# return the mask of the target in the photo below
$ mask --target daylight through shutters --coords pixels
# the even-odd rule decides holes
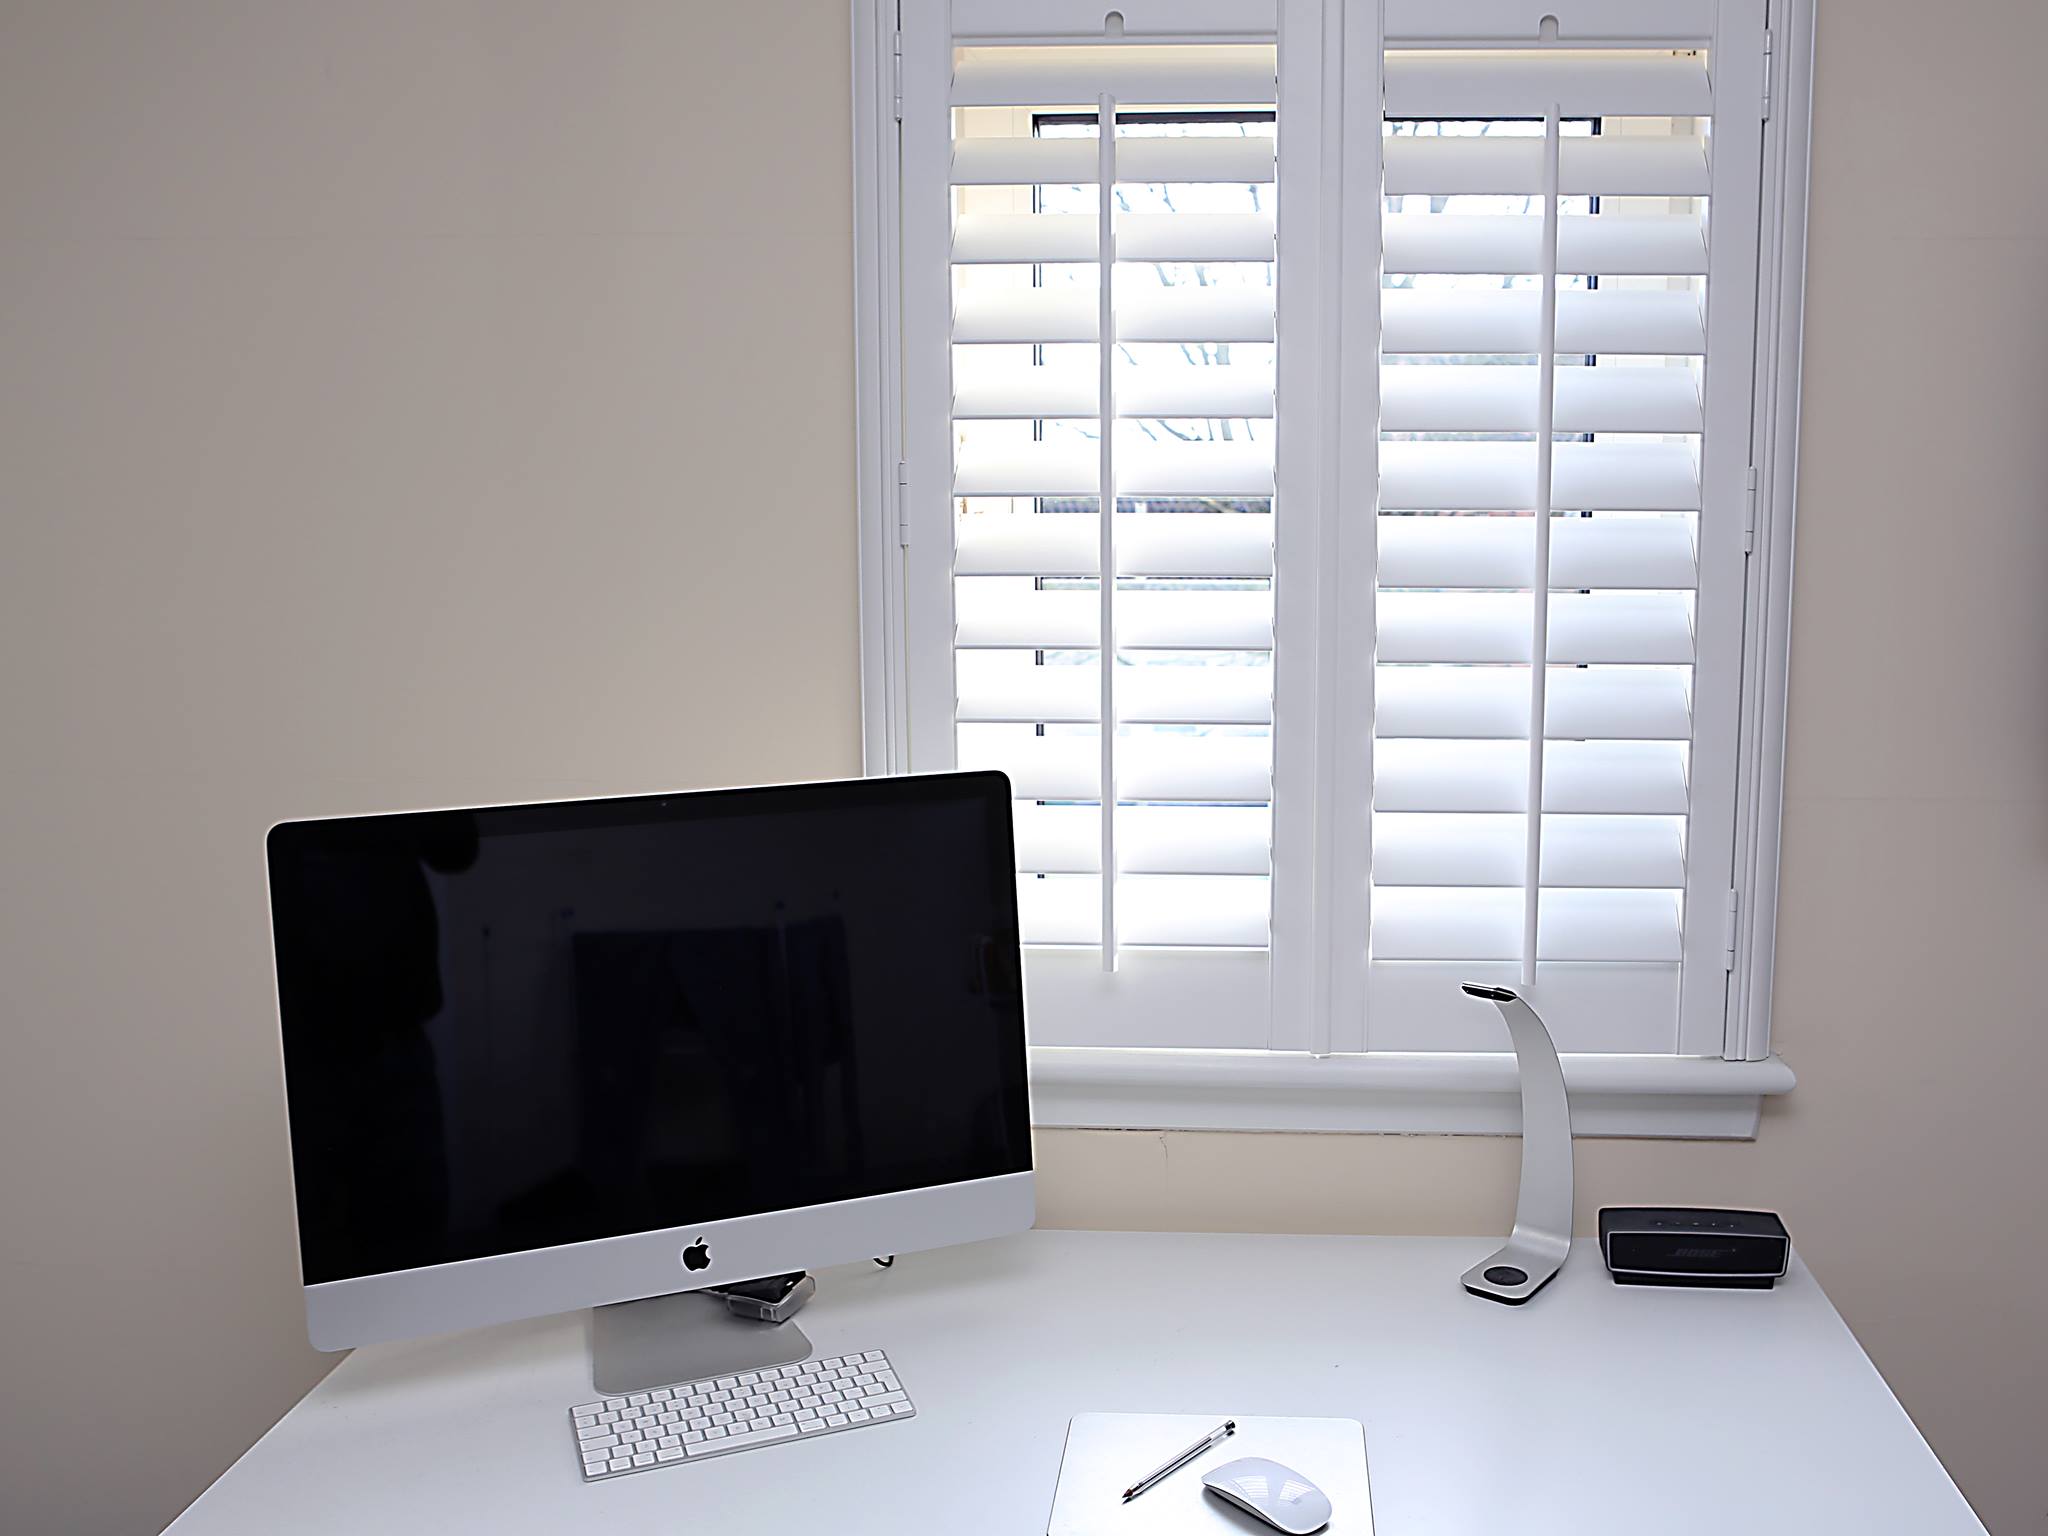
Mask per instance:
[[[1759,261],[1764,248],[1765,0],[1382,0],[1214,0],[1124,13],[1125,37],[1080,0],[903,0],[899,408],[900,580],[902,766],[1002,769],[1014,786],[1020,917],[1036,1045],[1347,1052],[1500,1051],[1498,1016],[1459,992],[1466,980],[1528,988],[1566,1052],[1713,1055],[1725,1050],[1751,579],[1744,531],[1757,395]]]
[[[1027,943],[1096,947],[1106,968],[1128,947],[1264,947],[1269,929],[1272,722],[1275,261],[1275,51],[1270,45],[961,46],[952,65],[951,399],[957,762],[1006,770],[1015,785],[1021,922]]]
[[[1528,987],[1578,1048],[1675,1048],[1684,955],[1707,337],[1713,85],[1703,50],[1469,51],[1391,48],[1385,54],[1383,364],[1379,514],[1370,1006],[1376,1044],[1421,1045],[1456,1007],[1453,977]]]

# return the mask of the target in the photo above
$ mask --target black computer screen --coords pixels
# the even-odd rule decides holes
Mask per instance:
[[[955,775],[287,823],[269,834],[270,891],[304,1278],[308,1284],[994,1176],[1030,1168],[1025,1055],[1008,785],[998,774]]]

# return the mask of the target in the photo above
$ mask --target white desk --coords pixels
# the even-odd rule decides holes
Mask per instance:
[[[1378,1536],[1583,1536],[1592,1532],[1983,1532],[1979,1522],[1803,1266],[1771,1292],[1720,1293],[1615,1287],[1589,1241],[1532,1304],[1516,1310],[1466,1296],[1456,1277],[1492,1245],[1482,1240],[1034,1232],[1019,1237],[825,1272],[801,1322],[820,1353],[886,1347],[920,1412],[907,1422],[582,1484],[564,1410],[590,1396],[585,1313],[356,1352],[315,1389],[172,1526],[178,1536],[489,1531],[493,1533],[960,1533],[1042,1536],[1071,1413],[1094,1410],[1348,1416],[1364,1422]],[[913,1517],[920,1484],[931,1513]]]

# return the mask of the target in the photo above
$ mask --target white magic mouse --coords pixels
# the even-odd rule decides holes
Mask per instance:
[[[1207,1489],[1289,1536],[1306,1536],[1327,1524],[1333,1512],[1329,1498],[1302,1474],[1263,1457],[1244,1457],[1218,1467],[1205,1474],[1202,1481]]]

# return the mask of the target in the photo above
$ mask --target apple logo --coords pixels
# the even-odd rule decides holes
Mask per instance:
[[[693,1272],[704,1270],[710,1266],[711,1260],[707,1243],[701,1238],[695,1242],[684,1247],[681,1253],[681,1261],[686,1269]]]

